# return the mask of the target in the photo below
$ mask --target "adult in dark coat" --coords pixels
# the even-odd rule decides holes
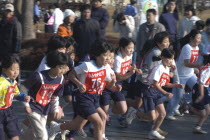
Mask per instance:
[[[91,1],[92,5],[92,9],[91,13],[92,11],[91,15],[92,19],[94,19],[98,21],[100,25],[101,32],[99,33],[101,33],[101,37],[104,38],[105,38],[105,32],[107,25],[108,27],[109,19],[109,15],[108,11],[104,8],[102,7],[101,0],[93,0]]]
[[[22,34],[22,30],[21,25],[17,18],[14,16],[13,15],[14,7],[12,8],[13,5],[11,4],[10,3],[8,7],[6,4],[6,8],[4,12],[3,18],[0,22],[0,60],[1,60],[3,56],[7,54],[18,53],[20,49],[21,45]]]
[[[77,56],[79,57],[79,61],[86,61],[88,60],[88,56],[87,56],[89,51],[91,47],[95,41],[101,38],[100,35],[100,27],[99,22],[91,18],[91,6],[89,5],[85,5],[81,7],[81,14],[82,12],[81,19],[77,20],[73,28],[73,36],[77,43],[78,43],[78,47],[76,49]]]

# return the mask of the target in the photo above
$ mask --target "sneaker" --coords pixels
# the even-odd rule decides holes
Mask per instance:
[[[156,131],[151,131],[148,136],[149,139],[161,139],[159,140],[165,139],[165,137],[161,135]]]
[[[107,137],[103,137],[103,140],[108,140],[108,138]]]
[[[185,110],[184,112],[185,114],[189,114],[189,110]]]
[[[118,119],[119,123],[122,128],[127,128],[128,126],[128,125],[125,118],[123,117],[122,117]]]
[[[193,133],[200,134],[207,134],[208,132],[201,129],[203,128],[194,128],[193,131]]]
[[[168,120],[172,120],[172,121],[177,119],[173,116],[166,116],[167,121]]]
[[[53,121],[50,123],[50,129],[49,127],[48,134],[49,140],[54,140],[57,134],[60,133],[59,130],[58,132],[56,128],[60,126],[59,125],[57,122]]]
[[[157,132],[164,136],[165,136],[169,133],[161,129],[158,129]]]
[[[82,129],[81,130],[77,130],[79,131],[77,132],[80,137],[84,138],[88,137],[87,136],[86,132]]]
[[[35,32],[40,33],[43,31],[38,30]]]
[[[136,117],[136,110],[132,107],[130,107],[127,114],[126,115],[126,120],[127,124],[131,124],[132,122]]]
[[[60,137],[61,140],[66,140],[66,135],[71,131],[67,130],[65,130],[61,132]]]
[[[181,114],[179,110],[175,110],[174,113],[175,116],[184,116],[184,114]]]

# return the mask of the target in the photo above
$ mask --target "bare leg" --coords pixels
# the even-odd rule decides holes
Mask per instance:
[[[119,101],[118,103],[117,101],[113,107],[112,112],[115,114],[125,114],[127,111],[127,106],[126,101]]]

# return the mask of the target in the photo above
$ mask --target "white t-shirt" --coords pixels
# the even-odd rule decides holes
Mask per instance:
[[[148,81],[149,85],[151,85],[155,82],[153,81],[157,81],[160,87],[161,87],[169,83],[170,81],[170,77],[169,75],[170,69],[169,67],[165,67],[161,62],[161,64],[153,68],[151,72],[148,77]]]
[[[46,56],[44,56],[37,70],[37,72],[39,72],[45,70],[49,70],[51,68],[47,66],[46,61]]]
[[[95,63],[95,61],[88,61],[90,62],[85,62],[78,66],[74,68],[78,77],[79,81],[86,86],[86,92],[89,93],[101,93],[105,87],[106,83],[105,81],[111,81],[111,69],[109,65],[103,66],[99,68]]]
[[[190,68],[185,66],[184,63],[185,60],[190,60],[191,63],[196,63],[198,59],[199,55],[199,50],[198,46],[194,47],[194,48],[189,45],[191,44],[187,44],[182,48],[181,53],[177,62],[177,68],[179,76],[180,77],[191,77],[194,73],[194,68]]]
[[[198,80],[199,80],[198,83],[199,83],[205,86],[205,87],[209,87],[210,83],[210,64],[206,65],[201,68],[200,74]]]
[[[122,75],[125,75],[131,66],[132,62],[132,55],[130,56],[126,56],[125,60],[122,56],[121,52],[119,52],[115,55],[114,64],[114,72],[119,73]]]

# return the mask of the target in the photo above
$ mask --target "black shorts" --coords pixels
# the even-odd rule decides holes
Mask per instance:
[[[162,97],[162,93],[161,93],[157,90],[153,88],[149,87],[151,88],[149,88],[144,92],[143,97],[143,101],[144,109],[145,113],[149,113],[148,112],[156,109],[154,108],[160,104],[163,104]]]
[[[111,100],[111,96],[112,92],[110,90],[106,89],[104,89],[101,96],[100,97],[100,106],[104,106],[109,105]]]
[[[17,120],[16,116],[11,108],[12,107],[5,109],[0,109],[0,140],[5,140],[5,135],[10,139],[16,136],[19,136],[20,134],[20,128],[18,124],[18,120]]]
[[[40,20],[40,18],[38,16],[34,15],[34,24],[38,23]]]
[[[141,98],[143,98],[143,93],[144,93],[148,90],[149,86],[150,85],[147,85],[139,81],[138,80],[135,88],[136,95],[134,96]]]
[[[99,102],[99,97],[97,93],[92,94],[86,93],[82,93],[78,92],[76,96],[76,114],[80,116],[85,119],[86,119],[91,115],[97,113],[97,108],[99,108],[100,107]]]
[[[196,99],[200,96],[198,85],[197,83],[196,85],[194,85],[192,93],[192,99],[193,101],[192,106],[197,109],[200,110],[202,110],[206,108],[204,106],[210,103],[210,92],[207,87],[204,87],[204,97],[199,103],[195,103]]]

